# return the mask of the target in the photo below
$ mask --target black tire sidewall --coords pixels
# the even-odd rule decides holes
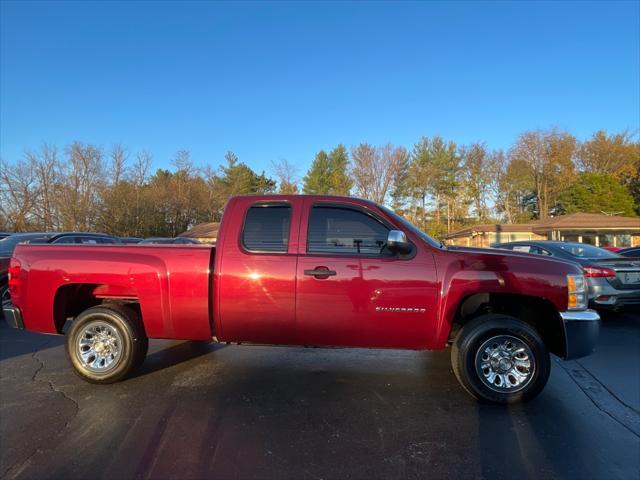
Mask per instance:
[[[550,359],[548,351],[540,335],[528,324],[511,316],[503,315],[486,315],[475,319],[464,327],[458,336],[454,345],[458,371],[456,375],[467,391],[480,400],[493,403],[511,403],[527,401],[539,394],[547,383],[550,371]],[[498,335],[507,335],[512,336],[526,343],[533,353],[535,362],[535,369],[532,380],[521,390],[511,393],[505,393],[497,392],[485,385],[478,375],[476,368],[476,355],[479,348],[485,340]]]
[[[116,382],[124,378],[136,367],[141,363],[141,356],[147,352],[142,352],[146,337],[138,332],[132,312],[120,308],[116,309],[108,307],[92,307],[79,315],[73,322],[69,331],[66,335],[66,352],[75,372],[83,379],[92,383],[104,384]],[[115,368],[105,373],[98,373],[87,370],[82,364],[76,353],[76,346],[78,339],[86,325],[94,321],[103,321],[118,331],[122,340],[122,349],[119,361]]]

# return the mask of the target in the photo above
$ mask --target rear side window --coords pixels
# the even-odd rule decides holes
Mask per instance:
[[[531,246],[530,253],[541,255],[551,256],[551,253],[548,251],[540,247],[536,246]]]
[[[308,253],[332,253],[377,255],[381,254],[386,243],[389,230],[385,225],[366,213],[346,208],[317,206],[312,208],[308,232]]]
[[[72,236],[65,236],[57,239],[52,243],[57,244],[70,244],[77,243],[76,241],[76,237]]]
[[[95,244],[102,243],[99,238],[93,237],[78,237],[76,238],[77,242],[75,243],[86,244]]]
[[[247,250],[257,252],[287,252],[288,248],[288,242],[291,218],[291,207],[287,205],[255,205],[248,209],[245,220],[242,238],[243,245]]]

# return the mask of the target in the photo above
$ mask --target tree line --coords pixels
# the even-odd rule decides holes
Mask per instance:
[[[566,213],[589,212],[634,216],[640,214],[640,145],[637,132],[608,133],[601,130],[582,143],[568,132],[552,129],[523,132],[507,150],[492,150],[483,142],[461,145],[438,136],[420,138],[412,147],[362,143],[348,149],[343,144],[317,153],[303,179],[295,165],[286,160],[273,161],[270,173],[254,171],[229,150],[220,166],[196,165],[187,150],[178,151],[171,162],[172,168],[151,172],[152,156],[146,151],[131,153],[120,143],[106,150],[95,145],[75,142],[59,150],[56,146],[45,144],[38,149],[26,151],[22,159],[0,163],[0,229],[11,231],[100,231],[123,236],[174,236],[201,222],[218,221],[229,196],[272,193],[354,195],[388,205],[437,238],[469,224],[495,222],[518,223]]]

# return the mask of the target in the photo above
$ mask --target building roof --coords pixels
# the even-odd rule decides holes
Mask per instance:
[[[623,228],[640,229],[640,218],[634,217],[613,216],[609,215],[593,213],[575,213],[572,214],[549,218],[535,222],[534,230],[545,230],[565,228]]]
[[[640,217],[632,217],[612,216],[603,214],[585,213],[575,213],[545,219],[524,224],[484,224],[467,227],[449,234],[444,237],[447,239],[477,235],[484,233],[496,232],[499,226],[500,231],[508,233],[513,232],[524,232],[545,233],[553,230],[568,229],[609,229],[640,230]]]
[[[181,237],[196,238],[203,239],[201,238],[216,239],[219,227],[219,222],[210,222],[208,223],[204,223],[198,224],[186,231],[180,234]]]

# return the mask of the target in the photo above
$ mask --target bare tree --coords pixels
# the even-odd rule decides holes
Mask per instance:
[[[37,218],[41,228],[46,231],[54,230],[59,228],[59,209],[58,192],[60,188],[60,170],[61,166],[57,156],[57,149],[54,145],[43,144],[39,152],[26,151],[25,156],[37,178],[38,186],[38,200],[34,206],[33,213]]]
[[[100,148],[91,145],[75,142],[66,148],[67,161],[64,171],[64,179],[61,194],[61,203],[60,208],[63,229],[78,231],[89,230],[93,227],[97,216],[101,191],[104,184],[103,154]]]
[[[37,176],[30,162],[26,160],[21,160],[13,164],[10,164],[4,161],[0,162],[0,210],[9,228],[14,231],[23,231],[28,230],[34,226],[32,214],[34,207],[37,203],[38,199],[38,189]]]
[[[384,204],[391,191],[395,179],[406,162],[407,152],[403,147],[395,147],[389,143],[377,148],[367,143],[363,143],[352,149],[352,174],[356,191],[359,196]]]
[[[113,146],[109,154],[109,167],[110,183],[117,186],[126,174],[126,166],[127,156],[126,151],[122,144],[118,143]]]
[[[281,159],[278,161],[273,161],[272,166],[273,172],[277,179],[279,188],[279,193],[284,194],[298,194],[298,188],[299,178],[297,174],[297,168],[285,159]]]

